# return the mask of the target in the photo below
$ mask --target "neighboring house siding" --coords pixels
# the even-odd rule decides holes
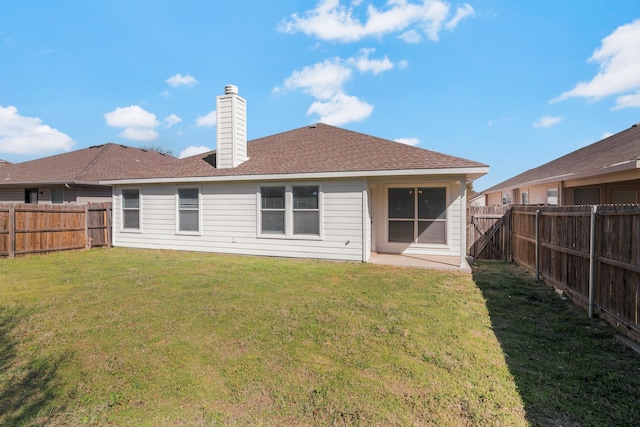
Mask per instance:
[[[322,238],[263,237],[258,235],[259,191],[261,185],[285,185],[278,183],[241,183],[177,185],[148,185],[137,187],[117,187],[114,199],[114,245],[118,246],[161,249],[169,249],[255,255],[352,260],[363,260],[363,227],[363,180],[320,181],[322,197],[321,222],[323,226]],[[176,193],[178,188],[196,187],[200,188],[200,232],[196,234],[181,233],[177,231]],[[121,213],[120,196],[122,188],[139,188],[141,193],[141,231],[122,231],[121,226]]]
[[[0,203],[6,202],[13,203],[24,203],[25,197],[24,188],[8,188],[4,189],[0,189]]]
[[[502,203],[502,195],[499,191],[495,193],[491,193],[487,194],[487,206],[501,205]]]
[[[85,204],[88,203],[98,203],[107,202],[111,201],[112,191],[112,186],[78,186],[76,190],[77,195],[76,198],[77,203]],[[67,195],[75,190],[66,190],[65,193],[65,203],[67,200]]]

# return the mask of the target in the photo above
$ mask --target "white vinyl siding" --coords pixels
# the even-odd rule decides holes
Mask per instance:
[[[114,246],[185,250],[255,255],[348,260],[361,261],[363,256],[362,242],[363,220],[362,208],[363,198],[363,179],[323,181],[321,185],[322,196],[320,218],[322,236],[295,236],[280,238],[264,238],[258,228],[261,209],[259,193],[261,187],[282,185],[269,183],[203,183],[200,187],[201,228],[199,235],[176,234],[175,196],[177,186],[167,185],[145,185],[142,189],[144,210],[141,218],[145,232],[138,234],[120,232],[121,211],[114,205]],[[124,187],[116,187],[116,193],[120,193]],[[307,185],[301,182],[294,184]]]

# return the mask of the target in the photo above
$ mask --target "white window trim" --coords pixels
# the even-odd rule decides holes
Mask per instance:
[[[269,183],[259,184],[256,191],[257,211],[257,224],[256,237],[259,238],[289,240],[324,240],[324,216],[323,201],[324,195],[322,183],[318,182],[290,182],[285,183],[273,182]],[[317,186],[318,188],[319,235],[297,234],[293,234],[293,188],[299,186]],[[285,234],[280,234],[262,233],[262,210],[261,187],[285,187]]]
[[[193,235],[197,236],[202,235],[202,197],[201,186],[197,185],[185,185],[176,187],[175,194],[175,235]],[[180,208],[179,204],[180,200],[178,191],[182,189],[197,189],[198,193],[198,230],[180,230]]]
[[[122,188],[119,195],[120,201],[120,231],[124,233],[134,233],[139,234],[143,232],[143,193],[141,187],[128,187],[126,188]],[[124,223],[125,222],[124,217],[124,190],[138,190],[139,205],[138,209],[139,217],[139,228],[136,229],[132,228],[125,228]]]
[[[433,183],[413,183],[389,184],[384,186],[384,196],[385,200],[384,209],[384,245],[390,247],[396,247],[400,248],[409,246],[413,248],[430,249],[440,249],[449,248],[451,244],[452,224],[451,216],[452,214],[451,205],[452,203],[451,196],[452,198],[451,183]],[[445,243],[427,243],[405,242],[395,242],[389,241],[389,188],[410,188],[408,187],[420,188],[445,188],[446,196],[446,210]]]

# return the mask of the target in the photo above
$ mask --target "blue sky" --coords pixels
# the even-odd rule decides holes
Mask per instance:
[[[134,146],[160,146],[177,156],[215,148],[215,97],[223,93],[225,84],[235,84],[248,103],[248,131],[250,140],[321,121],[352,130],[490,164],[490,173],[473,184],[480,191],[510,177],[640,122],[640,2],[636,0],[470,0],[464,3],[435,0],[348,1],[340,0],[263,2],[246,0],[222,1],[108,0],[102,1],[0,0],[0,158],[14,163],[110,142]]]

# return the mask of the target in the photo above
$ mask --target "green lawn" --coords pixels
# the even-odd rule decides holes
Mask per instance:
[[[640,409],[640,357],[616,342],[611,329],[602,322],[585,320],[584,314],[511,266],[480,263],[472,276],[459,273],[396,268],[365,264],[289,260],[164,251],[132,250],[117,248],[0,260],[0,425],[367,425],[565,425],[633,425]],[[594,383],[583,389],[582,382]]]

